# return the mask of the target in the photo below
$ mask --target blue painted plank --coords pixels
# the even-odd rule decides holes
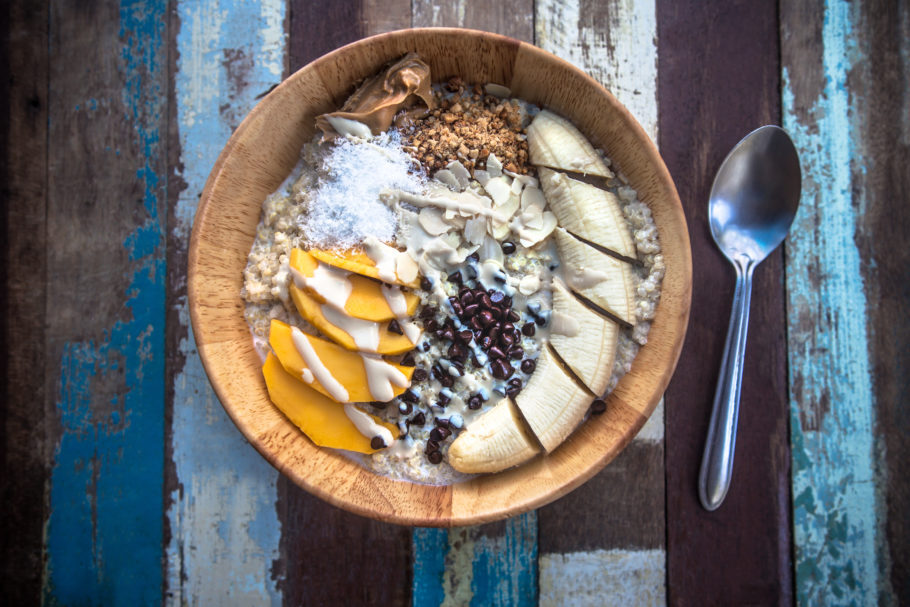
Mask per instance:
[[[445,556],[448,549],[448,531],[444,529],[428,528],[415,528],[412,534],[413,574],[411,607],[424,607],[442,604],[445,597],[443,589],[443,581],[446,569]]]
[[[119,32],[97,31],[98,36],[118,36],[121,52],[117,59],[125,121],[134,125],[135,145],[139,152],[134,169],[139,189],[139,209],[124,209],[141,219],[121,245],[128,251],[127,289],[112,295],[121,299],[129,320],[118,320],[92,339],[65,343],[59,365],[59,392],[55,400],[63,431],[55,452],[50,491],[50,512],[46,534],[45,602],[52,604],[147,604],[160,602],[161,586],[164,437],[164,348],[165,274],[164,227],[159,211],[167,177],[161,171],[165,150],[160,131],[165,99],[161,86],[166,68],[166,1],[142,3],[122,2],[119,11]],[[126,196],[128,192],[103,192],[105,196]],[[75,310],[75,314],[92,314],[95,310]],[[120,99],[112,102],[119,109]]]
[[[173,416],[171,452],[175,474],[167,514],[171,536],[166,555],[166,596],[168,604],[281,604],[280,573],[272,570],[279,558],[281,528],[276,509],[278,472],[248,444],[226,414],[210,386],[197,351],[189,323],[184,280],[170,280],[179,287],[172,295],[180,326],[170,328],[179,336],[173,380]],[[279,0],[193,2],[179,1],[176,8],[179,29],[176,38],[177,59],[174,80],[179,142],[178,174],[185,184],[173,204],[175,222],[169,241],[182,265],[172,271],[185,275],[186,250],[199,196],[214,162],[233,131],[256,102],[256,98],[282,79],[285,63],[285,3]]]
[[[864,197],[860,183],[866,170],[857,105],[862,103],[862,93],[849,90],[850,72],[866,61],[854,30],[859,13],[856,5],[842,0],[829,0],[825,5],[821,36],[821,66],[799,59],[804,49],[796,48],[791,56],[784,37],[783,101],[784,127],[791,133],[799,150],[803,171],[803,197],[787,247],[788,336],[791,409],[792,483],[797,603],[804,605],[877,603],[886,577],[880,556],[882,513],[876,471],[876,408],[869,359],[867,304],[859,251],[855,239]],[[805,81],[821,83],[818,90],[802,85]]]

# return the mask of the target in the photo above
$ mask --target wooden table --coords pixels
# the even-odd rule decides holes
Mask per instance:
[[[520,0],[440,2],[429,0],[341,0],[330,4],[301,0],[96,2],[11,0],[3,49],[4,257],[3,585],[8,604],[129,604],[521,605],[888,604],[910,599],[910,484],[907,480],[910,268],[910,6],[906,1],[757,2]],[[588,484],[548,507],[496,524],[448,530],[412,529],[374,522],[335,509],[303,492],[269,466],[242,438],[213,396],[195,350],[186,310],[186,248],[198,197],[217,154],[245,113],[281,78],[328,50],[367,35],[410,26],[462,26],[495,31],[534,43],[585,68],[624,101],[656,140],[677,184],[688,217],[694,257],[694,301],[686,345],[664,406],[622,455]],[[756,279],[733,487],[720,510],[708,514],[697,504],[696,479],[733,288],[733,273],[709,239],[705,214],[710,181],[728,149],[750,130],[765,123],[783,124],[801,153],[804,191],[799,214],[786,246],[758,268]]]

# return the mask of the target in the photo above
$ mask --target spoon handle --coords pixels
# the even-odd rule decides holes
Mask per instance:
[[[699,477],[699,498],[704,508],[710,511],[717,509],[725,498],[731,482],[744,360],[747,336],[752,286],[752,275],[755,263],[750,261],[734,262],[737,272],[737,277],[730,320],[725,345]]]

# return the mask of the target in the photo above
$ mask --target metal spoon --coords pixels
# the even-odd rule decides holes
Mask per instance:
[[[786,132],[778,127],[768,125],[755,130],[736,145],[721,165],[713,183],[709,204],[710,231],[719,248],[735,267],[737,275],[732,310],[699,478],[699,498],[704,508],[710,511],[718,508],[726,496],[731,480],[754,267],[772,253],[786,237],[797,210],[800,195],[801,179],[799,160],[794,145]]]

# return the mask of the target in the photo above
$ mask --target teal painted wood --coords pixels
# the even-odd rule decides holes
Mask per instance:
[[[46,564],[44,601],[49,604],[151,604],[161,601],[162,497],[164,428],[165,238],[161,211],[167,177],[161,170],[166,153],[160,126],[165,115],[166,33],[166,2],[122,2],[119,6],[119,33],[100,26],[97,34],[120,51],[116,59],[120,90],[102,91],[76,108],[76,112],[108,108],[116,119],[133,124],[135,139],[125,144],[137,150],[133,167],[138,192],[133,200],[115,201],[114,206],[133,204],[133,229],[121,244],[128,254],[125,291],[110,295],[121,300],[126,317],[115,320],[101,334],[63,344],[56,405],[63,431],[54,454],[54,465],[50,482],[50,512],[46,533]],[[86,163],[121,151],[88,149]],[[76,309],[75,314],[90,314],[94,310]],[[110,206],[110,200],[101,200],[97,204]],[[60,306],[79,306],[82,300]],[[120,196],[125,192],[103,192]]]
[[[802,605],[878,603],[887,573],[877,551],[881,543],[882,506],[878,498],[879,479],[876,475],[877,448],[875,440],[876,408],[870,372],[866,297],[855,236],[864,198],[860,180],[866,169],[855,107],[863,102],[861,92],[851,92],[847,82],[852,70],[866,60],[854,34],[858,8],[846,1],[832,0],[825,3],[821,37],[821,65],[799,59],[805,49],[795,48],[790,56],[784,36],[783,101],[784,126],[794,138],[801,158],[804,179],[801,206],[786,247],[786,270],[791,411],[792,485],[797,601]],[[821,86],[806,86],[808,80]]]
[[[175,473],[167,516],[171,535],[167,550],[167,600],[174,604],[281,604],[282,598],[272,567],[279,557],[280,524],[276,510],[278,473],[245,440],[228,417],[210,387],[196,349],[186,307],[185,280],[178,280],[172,296],[180,326],[172,329],[178,331],[173,378],[173,414],[171,454]],[[231,133],[256,102],[256,98],[282,79],[285,68],[285,4],[279,0],[198,2],[178,1],[176,8],[179,29],[176,39],[177,60],[174,80],[179,149],[177,175],[186,184],[172,201],[174,221],[170,242],[181,262],[180,273],[185,278],[188,240],[199,197],[212,166]]]
[[[441,605],[445,597],[443,586],[443,581],[446,569],[445,556],[448,546],[448,530],[433,528],[415,528],[412,534],[413,572],[412,593],[411,607],[420,607]]]

